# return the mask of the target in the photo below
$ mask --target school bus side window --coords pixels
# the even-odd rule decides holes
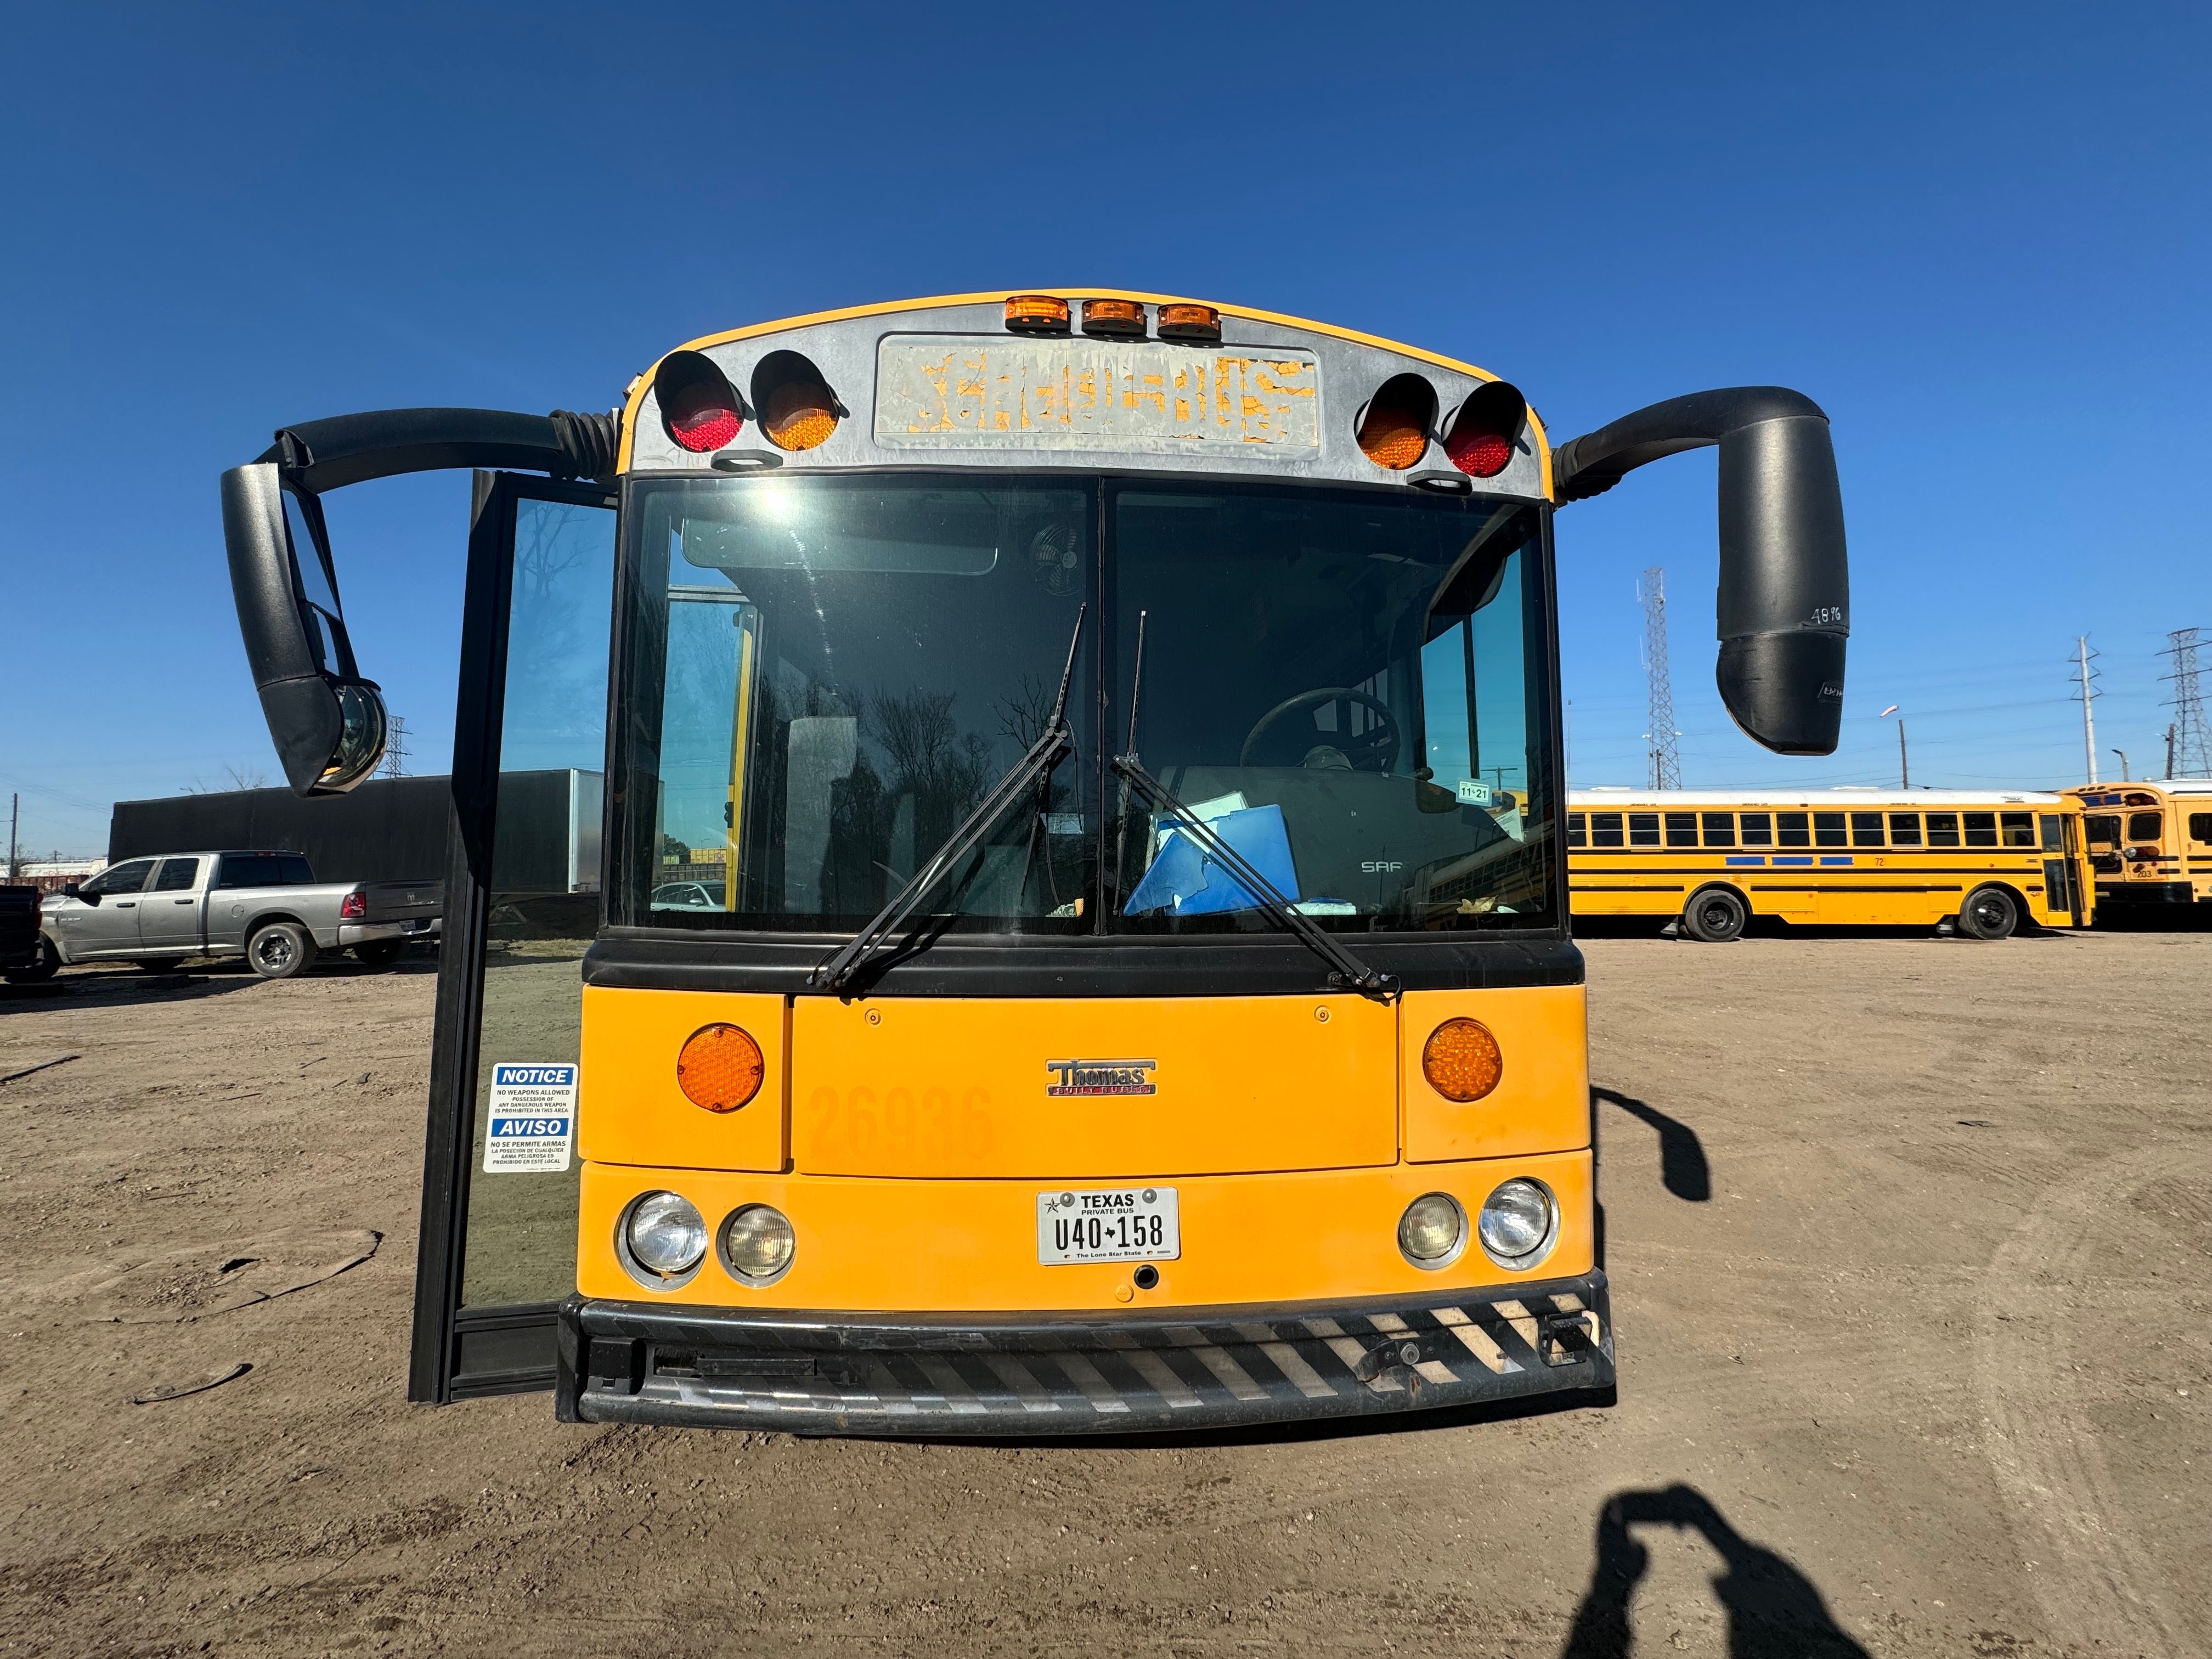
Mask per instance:
[[[2041,849],[2049,852],[2063,851],[2063,819],[2057,814],[2042,814],[2039,818]]]
[[[1665,829],[1666,844],[1671,848],[1694,848],[1698,844],[1697,815],[1690,812],[1671,812],[1665,815]]]
[[[1814,813],[1815,843],[1823,847],[1842,847],[1847,844],[1844,814],[1834,812]]]
[[[1852,846],[1863,848],[1882,848],[1885,844],[1883,828],[1883,815],[1879,812],[1855,812],[1850,815]]]
[[[2002,830],[2002,844],[2008,848],[2033,849],[2036,845],[2032,813],[2027,812],[2004,812],[2001,817]]]
[[[1747,812],[1741,816],[1741,844],[1746,847],[1770,847],[1774,844],[1771,814],[1762,812]]]
[[[1892,847],[1899,848],[1917,848],[1922,844],[1919,815],[1916,813],[1893,813],[1889,816],[1889,837]]]
[[[1995,847],[1998,844],[1996,814],[1986,812],[1968,812],[1964,815],[1966,844],[1970,847]]]
[[[1584,848],[1587,844],[1586,814],[1572,813],[1568,816],[1568,843],[1571,848]]]
[[[1736,845],[1734,815],[1728,812],[1707,812],[1703,815],[1703,844],[1709,848],[1731,848]]]
[[[1959,815],[1954,812],[1929,812],[1925,817],[1928,845],[1932,848],[1955,848],[1960,845]]]
[[[1624,845],[1621,813],[1595,813],[1591,816],[1591,846],[1597,848],[1619,848]]]
[[[1808,814],[1802,812],[1777,814],[1778,820],[1779,844],[1784,847],[1807,847],[1811,844]]]
[[[1630,844],[1633,846],[1656,846],[1660,844],[1659,815],[1656,813],[1632,813],[1628,815]]]

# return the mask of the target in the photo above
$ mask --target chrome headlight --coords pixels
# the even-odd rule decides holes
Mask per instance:
[[[1398,1240],[1402,1254],[1415,1266],[1431,1271],[1446,1266],[1457,1258],[1464,1246],[1467,1228],[1464,1212],[1457,1200],[1443,1193],[1431,1193],[1415,1199],[1404,1212],[1398,1227]]]
[[[766,1283],[780,1276],[790,1265],[795,1251],[795,1234],[787,1217],[772,1206],[755,1203],[738,1210],[725,1224],[722,1234],[723,1258],[734,1276],[752,1283]]]
[[[1478,1220],[1478,1231],[1485,1251],[1499,1265],[1512,1268],[1528,1267],[1549,1249],[1557,1231],[1557,1210],[1549,1192],[1538,1182],[1517,1177],[1498,1185],[1484,1202]]]
[[[649,1193],[632,1204],[622,1230],[628,1253],[637,1267],[666,1279],[687,1273],[697,1267],[706,1253],[708,1237],[703,1220],[696,1206],[678,1194],[664,1191]]]

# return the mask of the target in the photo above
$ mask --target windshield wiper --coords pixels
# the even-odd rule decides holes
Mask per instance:
[[[1073,750],[1073,730],[1066,718],[1066,708],[1088,602],[1079,606],[1056,700],[1044,729],[1022,759],[994,786],[968,817],[855,937],[810,972],[809,986],[841,993],[885,945],[885,941],[951,872],[955,871],[1026,791],[1043,779]]]
[[[1113,759],[1112,769],[1143,794],[1182,831],[1191,836],[1206,854],[1223,866],[1288,929],[1328,965],[1330,987],[1354,991],[1387,1003],[1399,994],[1399,980],[1370,968],[1302,912],[1242,855],[1147,771],[1133,750]]]

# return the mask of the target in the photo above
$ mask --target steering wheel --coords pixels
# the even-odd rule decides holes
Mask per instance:
[[[1285,700],[1265,714],[1250,730],[1240,750],[1239,766],[1255,766],[1256,751],[1271,728],[1291,715],[1334,703],[1339,706],[1338,731],[1329,734],[1312,734],[1344,754],[1354,770],[1388,773],[1401,751],[1401,727],[1385,703],[1364,691],[1348,687],[1312,689]],[[1376,728],[1356,736],[1350,734],[1349,707],[1356,702],[1370,711],[1380,723]]]

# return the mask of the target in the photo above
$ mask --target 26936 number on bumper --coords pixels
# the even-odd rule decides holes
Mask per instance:
[[[573,1298],[562,1308],[557,1410],[562,1419],[925,1437],[1063,1435],[1197,1429],[1420,1411],[1558,1392],[1610,1389],[1615,1376],[1607,1279],[1595,1273],[1509,1287],[1322,1305],[1179,1309],[1157,1315],[964,1315],[931,1318],[745,1312]]]

